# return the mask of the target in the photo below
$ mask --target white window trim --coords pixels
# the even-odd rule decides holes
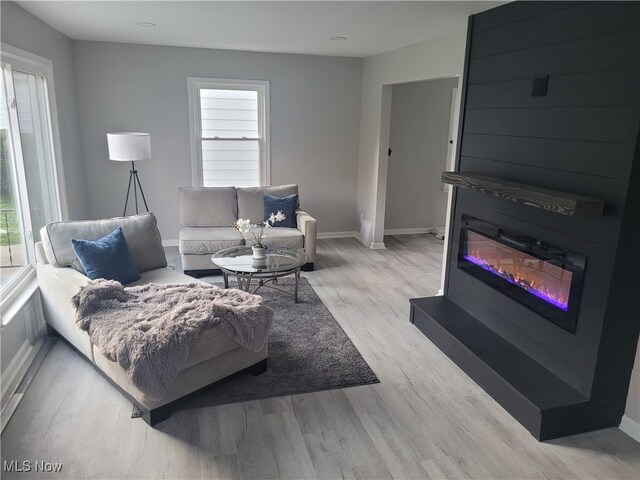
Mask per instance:
[[[10,64],[13,69],[44,76],[46,80],[47,88],[45,92],[45,99],[49,112],[49,134],[50,148],[53,153],[54,190],[57,194],[57,210],[58,218],[62,220],[68,220],[69,218],[65,184],[57,109],[54,78],[52,61],[46,58],[0,42],[0,61]],[[33,288],[33,283],[37,282],[35,268],[27,268],[19,275],[12,279],[0,296],[0,308],[3,318],[7,308],[24,297],[23,293],[29,288]],[[34,247],[29,241],[28,245],[30,262],[35,259]]]
[[[51,149],[55,156],[53,160],[55,177],[54,186],[58,199],[58,210],[59,218],[64,221],[69,220],[68,205],[66,193],[64,170],[62,159],[62,153],[55,90],[54,78],[52,61],[46,58],[0,42],[1,59],[19,70],[23,69],[30,73],[45,75],[47,87],[46,93],[50,116]]]
[[[259,113],[261,117],[263,128],[263,140],[260,158],[260,186],[269,186],[271,182],[270,143],[270,103],[269,81],[211,78],[187,77],[191,155],[192,187],[203,186],[200,133],[200,101],[199,90],[203,88],[240,88],[250,86],[258,89],[258,94],[262,96],[263,102],[258,102]]]
[[[15,289],[21,285],[24,279],[28,277],[33,270],[32,263],[35,258],[35,249],[33,243],[33,236],[26,187],[24,180],[26,178],[20,132],[16,129],[11,131],[10,147],[12,151],[11,156],[14,160],[13,166],[15,170],[14,183],[14,188],[17,195],[17,201],[19,205],[20,219],[20,223],[22,227],[23,241],[25,249],[27,264],[13,275],[3,290],[0,294],[0,301],[4,302],[4,299],[10,295]],[[2,81],[8,97],[15,100],[15,95],[11,65],[6,64],[6,70],[4,62],[1,62],[3,67]],[[13,125],[18,125],[17,109],[9,107],[8,114]]]

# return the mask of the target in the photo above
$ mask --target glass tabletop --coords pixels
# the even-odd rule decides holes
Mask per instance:
[[[225,249],[214,254],[211,259],[214,264],[223,270],[240,273],[272,273],[283,272],[299,268],[307,262],[306,253],[301,249],[294,249],[283,247],[266,247],[266,258],[261,260],[252,259],[252,250],[250,246],[239,246]]]

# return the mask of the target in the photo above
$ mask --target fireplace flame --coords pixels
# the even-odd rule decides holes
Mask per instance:
[[[492,258],[500,259],[499,255],[495,253],[487,255],[478,250],[474,250],[463,255],[465,259],[516,286],[564,311],[568,311],[568,296],[572,273],[552,265],[545,265],[548,269],[552,268],[559,271],[559,275],[555,276],[544,270],[545,262],[521,253],[508,247],[501,247],[511,251],[507,261],[492,260]],[[514,257],[513,253],[520,254],[521,258]],[[546,285],[552,282],[556,285]]]

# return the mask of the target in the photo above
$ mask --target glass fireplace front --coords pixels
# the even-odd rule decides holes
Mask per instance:
[[[570,332],[575,332],[576,320],[585,262],[585,256],[567,253],[531,238],[508,236],[499,228],[469,217],[463,218],[457,267],[474,276]]]

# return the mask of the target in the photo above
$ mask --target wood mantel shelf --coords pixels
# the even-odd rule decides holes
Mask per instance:
[[[588,215],[597,216],[603,215],[605,201],[601,199],[587,197],[526,184],[506,180],[474,173],[464,172],[452,172],[444,171],[442,175],[442,182],[451,185],[470,189],[495,196],[502,199],[569,216],[584,216]]]

